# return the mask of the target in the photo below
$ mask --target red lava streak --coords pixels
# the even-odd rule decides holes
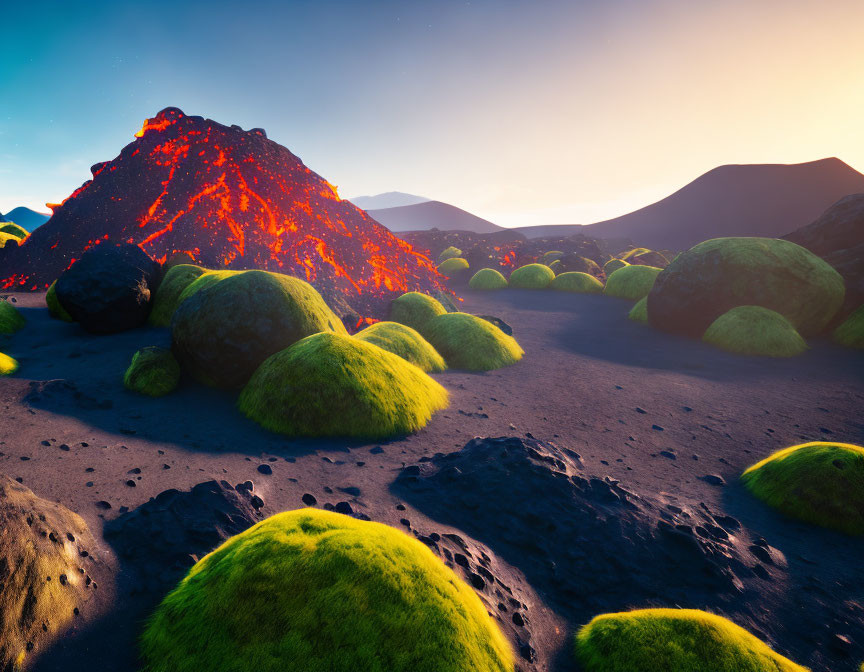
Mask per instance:
[[[168,108],[146,123],[115,160],[98,164],[91,169],[93,176],[53,210],[53,217],[19,246],[0,249],[1,289],[44,289],[87,248],[97,244],[133,242],[161,261],[176,252],[184,252],[206,267],[261,268],[296,275],[312,282],[343,314],[348,306],[363,315],[395,292],[443,290],[442,280],[429,258],[412,248],[351,203],[340,199],[335,187],[305,166],[292,152],[267,138],[262,129],[247,131]]]

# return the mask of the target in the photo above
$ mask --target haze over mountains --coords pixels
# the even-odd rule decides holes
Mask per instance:
[[[47,222],[51,215],[37,212],[25,207],[17,207],[5,214],[0,213],[0,221],[7,221],[14,222],[28,231],[32,232],[36,228]]]
[[[399,232],[426,230],[433,228],[437,228],[441,230],[460,230],[478,233],[491,233],[499,231],[503,228],[457,207],[438,201],[427,201],[417,204],[381,209],[368,210],[369,215],[392,231]]]
[[[425,197],[396,191],[393,191],[370,196],[362,196],[354,197],[349,199],[353,204],[362,209],[367,210],[390,208],[413,205],[431,200]]]

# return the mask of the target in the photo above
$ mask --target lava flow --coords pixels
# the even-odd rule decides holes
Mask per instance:
[[[442,281],[430,259],[393,234],[351,203],[339,198],[335,187],[308,168],[288,149],[268,139],[262,128],[247,131],[196,116],[188,116],[176,108],[167,108],[146,123],[116,159],[91,167],[92,177],[54,209],[51,220],[36,230],[20,247],[8,246],[0,251],[0,290],[42,291],[92,245],[127,242],[137,244],[160,262],[176,252],[186,253],[202,266],[238,269],[259,268],[304,277],[318,289],[338,312],[379,313],[384,300],[396,292],[442,290]]]

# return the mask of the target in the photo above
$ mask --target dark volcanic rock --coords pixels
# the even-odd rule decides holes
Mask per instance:
[[[160,275],[160,266],[137,246],[126,244],[115,246],[104,244],[90,248],[67,270],[57,279],[56,288],[57,299],[75,321],[79,322],[85,330],[95,333],[113,333],[140,326],[145,322],[149,314],[151,297],[156,288]]]

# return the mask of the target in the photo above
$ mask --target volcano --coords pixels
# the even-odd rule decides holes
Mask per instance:
[[[199,116],[189,116],[176,108],[166,108],[149,120],[114,160],[93,165],[91,178],[58,205],[48,204],[54,215],[20,246],[8,246],[0,251],[0,290],[42,291],[92,245],[133,243],[160,262],[177,253],[184,253],[196,263],[209,268],[264,269],[298,276],[312,283],[339,314],[374,315],[395,292],[443,290],[443,282],[430,259],[401,240],[359,208],[339,197],[335,187],[310,169],[288,149],[268,139],[262,128],[245,131],[237,126],[226,126]]]

